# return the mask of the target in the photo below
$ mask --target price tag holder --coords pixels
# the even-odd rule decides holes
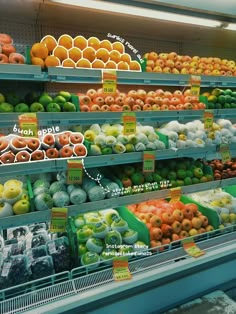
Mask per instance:
[[[169,195],[170,201],[168,202],[173,203],[179,201],[181,197],[182,193],[181,187],[178,187],[170,189],[170,197]]]
[[[132,276],[129,269],[128,264],[128,260],[122,260],[124,259],[116,260],[117,259],[113,260],[113,276],[115,281],[117,281],[128,280],[132,278]]]
[[[144,151],[143,156],[143,172],[145,173],[154,172],[155,170],[155,153],[152,151]]]
[[[65,232],[66,230],[67,221],[68,209],[66,208],[57,208],[55,207],[51,209],[51,215],[50,228],[50,232]]]
[[[231,160],[231,155],[229,145],[225,144],[221,144],[219,150],[221,154],[221,158],[223,163],[225,163]]]
[[[190,86],[191,84],[190,91],[191,95],[195,96],[199,96],[200,92],[201,76],[193,75],[191,75],[190,80]]]
[[[115,70],[102,70],[102,76],[103,90],[103,94],[106,95],[112,95],[116,94],[117,84],[117,75]]]
[[[81,160],[68,160],[67,163],[67,184],[80,184],[82,183],[83,173],[83,165]]]
[[[205,252],[200,249],[195,243],[192,239],[184,239],[186,240],[182,240],[182,244],[185,251],[191,256],[196,258],[201,256],[205,254]]]
[[[209,110],[205,110],[204,113],[204,127],[206,130],[210,130],[212,128],[213,124],[214,116],[213,111]]]
[[[36,113],[24,113],[26,114],[19,115],[18,120],[20,128],[22,131],[22,132],[21,136],[26,137],[38,137],[38,122]]]
[[[136,134],[136,114],[133,112],[129,112],[131,113],[123,113],[122,117],[124,129],[123,127],[123,134],[126,135],[131,135]]]

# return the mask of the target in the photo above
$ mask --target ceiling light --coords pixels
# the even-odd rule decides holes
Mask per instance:
[[[232,30],[236,31],[236,24],[234,23],[230,23],[224,28],[228,30]]]
[[[169,13],[167,12],[142,8],[132,6],[113,3],[108,3],[103,1],[87,0],[86,1],[82,0],[50,0],[53,2],[62,3],[60,4],[70,5],[87,8],[105,11],[116,13],[120,13],[124,14],[137,16],[150,18],[160,20],[170,21],[202,26],[213,27],[220,27],[221,23],[220,21],[203,18],[174,13]]]

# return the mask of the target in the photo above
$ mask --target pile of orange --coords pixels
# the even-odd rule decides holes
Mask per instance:
[[[73,38],[69,34],[65,34],[60,36],[57,41],[52,35],[47,35],[39,42],[34,44],[31,48],[31,58],[32,64],[41,66],[42,68],[54,66],[59,66],[73,68],[84,68],[103,69],[103,68],[120,70],[141,71],[141,67],[138,61],[132,60],[130,55],[126,53],[124,45],[119,41],[112,43],[106,39],[100,41],[97,37],[91,37],[87,39],[80,35]]]

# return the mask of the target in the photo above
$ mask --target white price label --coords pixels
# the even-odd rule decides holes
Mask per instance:
[[[54,241],[50,242],[48,244],[49,253],[52,254],[56,252],[56,248],[55,243]]]
[[[12,265],[11,262],[5,262],[3,265],[3,267],[1,275],[3,277],[7,277],[9,273],[11,266]]]

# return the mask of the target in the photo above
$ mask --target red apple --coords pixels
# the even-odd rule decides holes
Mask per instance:
[[[32,139],[29,139],[26,141],[27,145],[28,148],[32,151],[38,150],[40,146],[40,142],[39,139],[35,138],[30,138]]]
[[[45,156],[45,152],[40,150],[35,150],[35,151],[31,153],[31,160],[34,161],[40,160],[44,160]]]
[[[89,112],[90,111],[90,107],[86,105],[82,105],[84,106],[80,106],[81,112]]]
[[[21,151],[17,153],[15,157],[15,161],[18,162],[26,162],[30,160],[31,158],[31,156],[29,152],[25,151]]]
[[[9,145],[8,141],[3,138],[0,138],[0,153],[4,152],[8,147]]]
[[[81,106],[85,105],[90,106],[91,102],[91,98],[87,95],[84,95],[79,97],[79,101]]]
[[[161,110],[161,107],[159,105],[155,104],[153,106],[152,104],[152,109],[153,111],[157,111]]]
[[[69,140],[71,144],[74,144],[72,145],[82,143],[84,138],[83,137],[82,133],[78,132],[70,134]]]
[[[165,92],[161,89],[157,89],[156,91],[156,95],[162,98],[164,98],[165,94]]]
[[[145,102],[147,104],[153,105],[155,103],[154,98],[150,97],[146,97]]]
[[[12,137],[11,143],[14,148],[19,149],[26,148],[26,140],[24,138],[18,137],[14,137],[13,139]]]
[[[46,154],[47,158],[52,159],[58,158],[59,156],[59,151],[55,148],[49,148],[46,150]]]
[[[124,97],[119,96],[115,98],[115,104],[119,105],[120,106],[124,105]]]
[[[152,227],[161,227],[162,223],[162,219],[157,215],[153,215],[150,219],[150,224],[151,222]]]
[[[190,219],[188,219],[184,218],[182,222],[182,228],[183,230],[188,231],[192,228],[192,224]]]
[[[150,104],[144,104],[143,109],[145,111],[151,111],[152,109],[152,105]]]
[[[59,152],[61,158],[69,158],[73,156],[73,148],[71,146],[67,145],[63,147],[62,147]]]
[[[76,144],[73,149],[74,153],[76,156],[80,156],[85,157],[87,155],[87,151],[86,147],[82,144]]]
[[[182,221],[184,217],[183,213],[180,209],[176,209],[172,212],[174,213],[172,214],[174,219],[180,222],[182,222]]]
[[[140,106],[136,104],[132,106],[132,110],[135,111],[141,111],[142,110],[141,106]]]
[[[0,156],[1,163],[2,162],[4,164],[14,163],[15,159],[15,155],[11,152],[6,152],[4,153]]]
[[[177,234],[179,234],[181,232],[182,228],[182,226],[180,222],[178,221],[174,221],[171,226],[172,226],[173,232]]]
[[[51,147],[55,145],[55,139],[54,135],[50,134],[46,134],[43,138],[43,141],[42,142]]]
[[[135,99],[131,97],[127,96],[124,100],[124,104],[127,105],[131,106],[135,105]]]
[[[115,101],[113,97],[111,96],[107,96],[105,99],[105,104],[107,105],[111,105],[115,103]]]
[[[0,53],[0,64],[4,64],[2,63],[6,64],[4,63],[9,63],[9,61],[8,57],[4,54]]]
[[[137,92],[134,90],[130,90],[127,95],[128,96],[134,99],[138,98],[137,97]]]
[[[89,89],[86,93],[87,97],[88,95],[93,102],[94,97],[95,99],[97,95],[97,91],[94,89]]]
[[[154,103],[158,105],[162,105],[163,104],[163,100],[162,97],[158,96],[157,95],[154,99]]]
[[[146,96],[146,91],[142,89],[138,89],[137,92],[137,98],[142,99],[140,100],[145,100]]]
[[[103,97],[99,96],[94,99],[94,103],[99,106],[101,106],[105,104]]]

